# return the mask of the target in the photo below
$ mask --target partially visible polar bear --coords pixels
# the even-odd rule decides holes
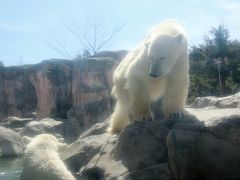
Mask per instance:
[[[184,107],[188,91],[189,77],[188,73],[189,69],[188,60],[188,44],[186,34],[182,26],[175,20],[168,20],[150,29],[144,41],[128,54],[118,66],[115,70],[113,76],[113,85],[112,94],[117,100],[114,112],[113,113],[110,118],[110,126],[108,130],[113,133],[117,133],[123,129],[127,125],[137,120],[151,116],[151,112],[150,109],[151,103],[161,98],[162,100],[162,107],[159,107],[159,111],[162,111],[166,119],[174,113],[184,113]]]
[[[50,134],[40,134],[42,135],[37,135],[34,139],[24,136],[23,139],[24,144],[28,144],[27,145],[25,152],[24,161],[24,165],[22,173],[20,177],[20,180],[75,180],[75,179],[68,169],[66,167],[63,162],[60,158],[58,151],[65,148],[67,144],[60,143],[57,138]]]

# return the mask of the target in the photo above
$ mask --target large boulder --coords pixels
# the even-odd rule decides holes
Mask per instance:
[[[10,129],[3,127],[0,126],[0,158],[5,157],[17,156],[23,154],[23,151],[24,149],[21,136],[16,132]]]
[[[167,139],[168,151],[169,164],[175,179],[189,180],[194,179],[240,179],[240,168],[239,164],[240,160],[240,143],[239,139],[240,133],[240,115],[230,115],[204,122],[180,122],[176,123],[170,132]]]
[[[144,121],[129,126],[118,136],[105,133],[107,122],[99,123],[82,134],[79,139],[70,145],[67,151],[64,152],[63,157],[69,165],[73,171],[77,172],[79,170],[78,174],[80,179],[101,179],[101,177],[107,179],[122,179],[126,178],[135,179],[139,179],[149,177],[153,179],[161,177],[168,178],[172,177],[167,164],[167,152],[166,139],[169,129],[167,124],[159,121],[152,121],[148,122]]]
[[[24,126],[24,128],[21,133],[21,135],[33,137],[39,134],[48,133],[52,134],[56,134],[63,135],[64,133],[64,129],[63,122],[59,121],[49,118],[45,118],[38,121],[32,121],[28,123]]]
[[[27,123],[30,123],[28,122],[35,120],[32,118],[22,118],[11,116],[13,117],[9,117],[5,119],[4,119],[2,123],[5,127],[15,129],[19,128],[23,128]]]
[[[152,121],[143,121],[127,126],[118,136],[105,133],[107,122],[99,123],[83,133],[78,140],[72,143],[63,155],[63,159],[65,159],[71,170],[78,174],[79,178],[84,180],[101,179],[128,179],[132,180],[171,179],[181,179],[185,180],[200,179],[240,179],[240,143],[239,139],[240,133],[240,112],[237,113],[231,109],[225,109],[224,114],[217,108],[209,109],[188,109],[193,115],[189,114],[182,118],[175,117],[167,121],[164,119],[160,119]],[[228,115],[225,114],[228,110]]]

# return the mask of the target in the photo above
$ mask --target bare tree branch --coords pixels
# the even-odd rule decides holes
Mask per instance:
[[[80,22],[77,22],[71,15],[70,18],[70,23],[62,22],[62,23],[66,29],[68,31],[79,41],[81,48],[85,54],[88,52],[92,55],[93,55],[102,50],[106,50],[103,48],[108,48],[112,43],[114,39],[115,36],[123,29],[124,25],[123,23],[119,25],[119,23],[115,25],[111,23],[111,13],[105,13],[104,15],[98,16],[93,12],[95,11],[88,11],[91,13],[86,14],[85,18]],[[46,41],[48,45],[60,54],[65,57],[69,57],[71,55],[67,52],[66,48],[66,44],[61,42],[52,34],[53,43]]]

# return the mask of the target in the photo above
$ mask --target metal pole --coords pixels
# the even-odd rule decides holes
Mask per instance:
[[[219,85],[220,95],[222,98],[222,88],[221,79],[220,66],[220,62],[217,63],[218,67],[218,71],[219,79]]]

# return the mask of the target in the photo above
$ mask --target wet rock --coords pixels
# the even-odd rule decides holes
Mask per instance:
[[[22,141],[22,137],[16,132],[10,129],[3,127],[0,126],[0,158],[5,157],[18,156],[22,154],[23,154],[24,149]]]

